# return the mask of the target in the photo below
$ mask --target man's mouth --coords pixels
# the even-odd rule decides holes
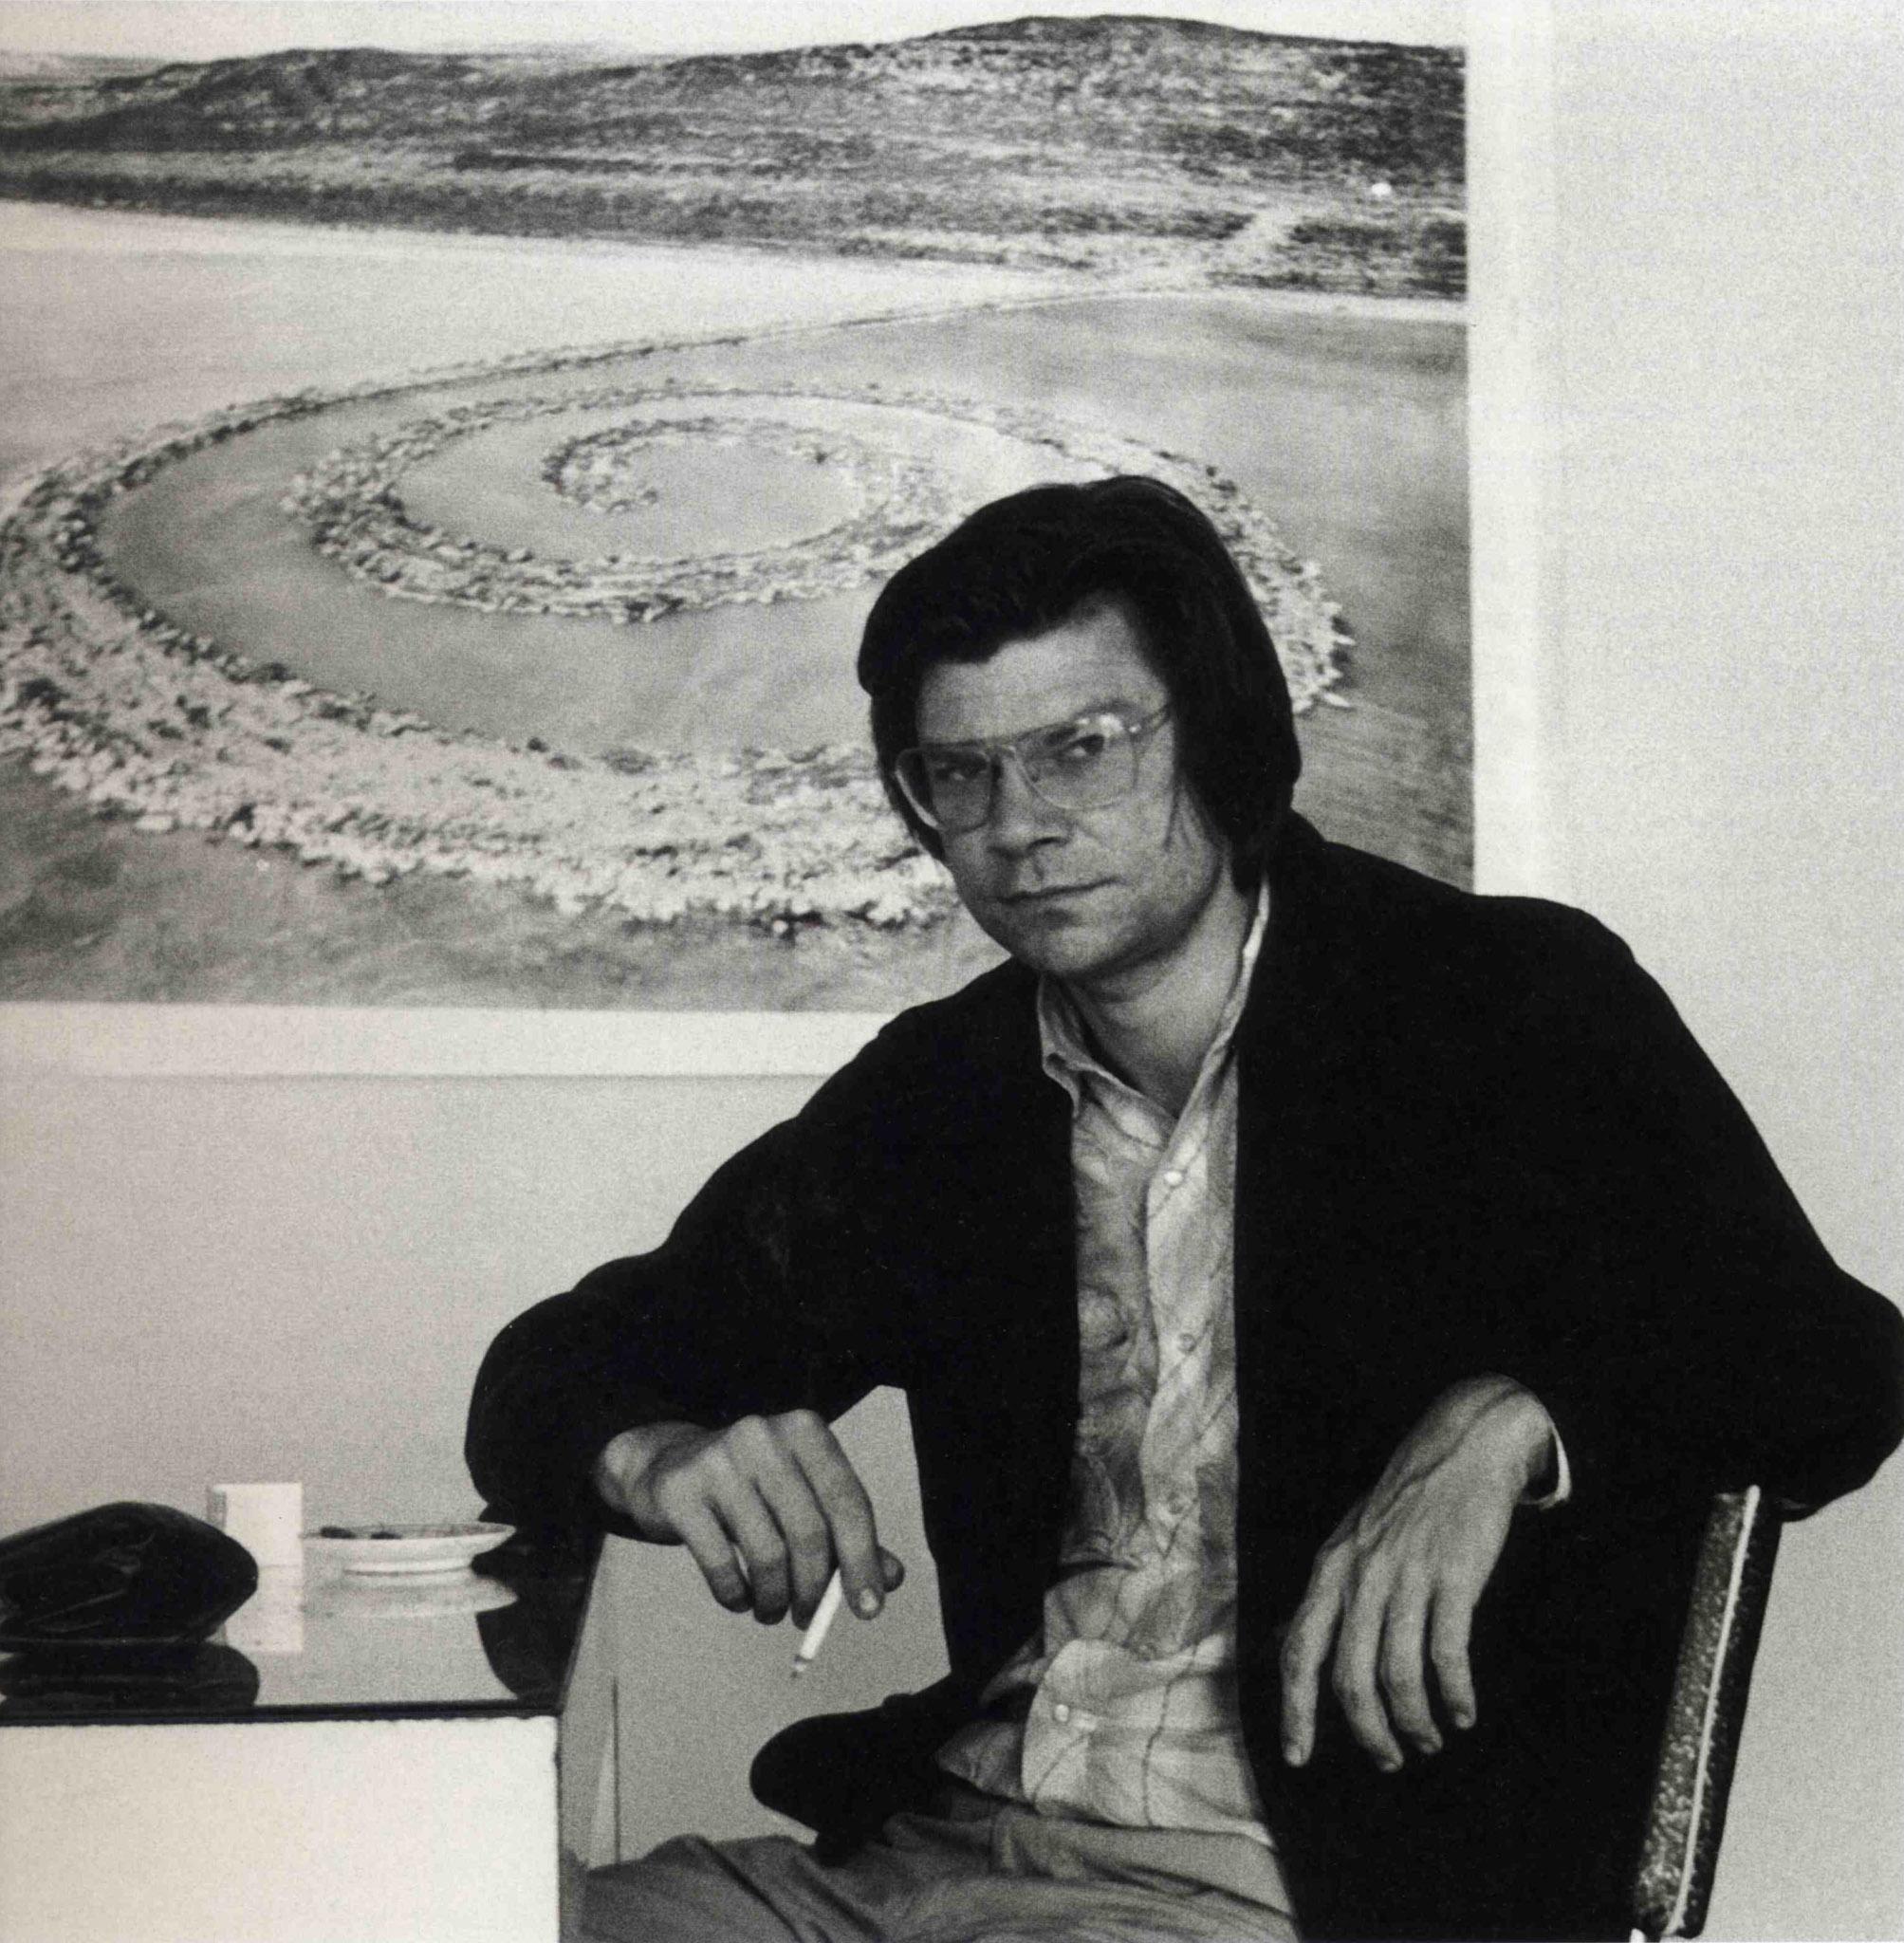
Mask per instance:
[[[1029,887],[1004,894],[1000,901],[1009,906],[1020,907],[1058,902],[1082,896],[1101,887],[1101,880],[1083,883]]]

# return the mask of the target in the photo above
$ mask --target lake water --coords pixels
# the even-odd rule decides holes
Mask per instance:
[[[749,342],[670,355],[663,364],[717,383],[909,384],[1038,408],[1220,466],[1322,569],[1355,631],[1360,725],[1323,714],[1305,731],[1319,783],[1340,762],[1354,833],[1414,856],[1406,830],[1424,817],[1444,827],[1430,855],[1465,844],[1468,656],[1465,339],[1457,312],[1240,293],[1115,296],[1016,271],[807,258],[769,252],[335,230],[0,204],[0,479],[132,432],[305,386],[329,387],[549,349],[735,334]],[[311,556],[273,509],[285,476],[256,472],[274,438],[321,450],[348,412],[251,435],[173,470],[217,474],[216,490],[169,509],[147,507],[135,560],[151,596],[191,623],[335,686],[370,689],[451,724],[578,748],[804,742],[859,734],[861,704],[842,668],[871,591],[772,608],[717,609],[640,630],[502,616],[471,628],[467,615],[380,599]],[[428,510],[480,488],[481,440],[416,477]],[[708,530],[730,545],[754,516],[745,477]],[[971,453],[970,495],[1023,482],[1017,466]],[[1401,757],[1373,733],[1377,707],[1406,731]],[[589,518],[545,499],[536,517],[589,527]],[[1436,777],[1427,805],[1389,802]],[[827,512],[818,502],[787,514],[796,529]],[[153,498],[174,498],[186,480],[160,478]]]
[[[1318,560],[1356,635],[1352,713],[1321,709],[1304,720],[1305,803],[1331,832],[1457,879],[1466,872],[1469,812],[1465,339],[1458,312],[1238,293],[1117,295],[1007,271],[805,259],[769,253],[328,231],[0,204],[0,480],[128,435],[264,397],[558,348],[734,334],[748,341],[667,355],[683,378],[730,385],[906,388],[1032,407],[1217,466],[1275,519],[1299,556]],[[771,608],[722,608],[648,628],[611,629],[528,616],[486,618],[380,598],[319,560],[274,507],[284,476],[246,478],[279,431],[325,450],[348,408],[215,447],[117,503],[115,521],[144,526],[120,562],[158,603],[236,645],[480,731],[583,749],[804,743],[862,733],[849,654],[870,591]],[[149,892],[158,916],[218,904],[227,949],[201,974],[157,970],[165,946],[131,898],[110,922],[87,912],[69,974],[89,996],[387,998],[384,959],[401,960],[400,994],[513,990],[546,955],[543,915],[524,910],[522,949],[481,982],[450,915],[426,978],[410,962],[416,940],[367,896],[352,900],[300,877],[257,867],[191,836],[145,837],[113,825],[98,836],[142,884],[147,857],[192,886]],[[788,999],[786,966],[708,991],[705,967],[672,1003],[839,1004],[840,965],[808,971],[813,991]],[[415,482],[428,509],[471,514],[502,444],[451,453]],[[5,857],[57,903],[60,834],[35,849],[15,824]],[[794,509],[728,535],[827,522],[839,509],[822,494],[793,492]],[[65,800],[22,774],[20,805],[65,832]],[[286,965],[329,967],[318,989],[283,985],[267,946],[276,940]],[[600,520],[540,499],[533,517],[594,536]],[[594,987],[554,980],[533,985],[548,1003],[601,1002]],[[971,491],[1020,483],[973,447]],[[854,971],[853,1001],[882,1007],[905,993]],[[283,881],[305,887],[295,915],[251,905]],[[330,929],[374,905],[372,934],[348,945]],[[494,524],[531,506],[506,490],[477,519]],[[57,965],[18,990],[65,991]],[[614,966],[656,957],[616,938]],[[202,490],[164,504],[203,463]],[[613,376],[639,382],[633,358]]]
[[[1466,709],[1467,616],[1463,335],[1458,322],[1391,307],[1360,313],[1236,293],[1076,294],[1026,304],[1018,278],[954,285],[941,272],[907,278],[821,275],[771,287],[750,257],[549,250],[586,282],[659,268],[682,274],[673,313],[651,292],[652,338],[682,337],[690,297],[743,289],[752,315],[805,326],[532,379],[485,376],[267,425],[169,468],[114,506],[105,532],[120,571],[157,607],[260,661],[283,661],[327,687],[368,692],[443,725],[587,753],[631,748],[792,747],[860,738],[864,715],[850,659],[874,583],[822,599],[714,607],[643,626],[392,601],[315,554],[278,501],[299,471],[420,414],[527,390],[545,403],[608,384],[760,388],[759,416],[823,426],[925,458],[955,509],[1069,469],[1049,447],[989,431],[974,420],[1014,407],[1211,464],[1234,478],[1322,573],[1351,620],[1362,694],[1413,719],[1454,717],[1454,731],[1384,778],[1364,760],[1354,789],[1375,832],[1400,822],[1383,800],[1458,753]],[[452,531],[551,557],[740,550],[810,533],[842,509],[786,466],[766,465],[744,444],[676,453],[655,472],[669,488],[656,505],[604,517],[560,499],[542,482],[540,461],[553,449],[629,413],[543,416],[456,441],[401,480],[412,511]],[[298,231],[277,231],[289,274],[268,257],[246,315],[288,305],[302,277],[437,284],[374,235],[359,261],[320,231],[307,257]],[[247,239],[215,223],[203,254],[136,253],[129,268],[172,291],[182,273],[207,303]],[[481,317],[464,304],[460,332],[434,335],[444,353],[521,350],[527,324],[498,303]],[[971,416],[784,398],[789,389],[825,396],[871,388],[889,400],[911,387],[970,406]],[[521,272],[508,249],[451,243],[447,258],[499,291]],[[365,373],[327,341],[309,345],[297,374],[330,359],[327,382]],[[415,369],[385,349],[368,372]],[[98,252],[47,258],[89,268]],[[260,380],[213,400],[258,395]]]
[[[401,375],[424,367],[555,347],[829,321],[1036,294],[1052,280],[1006,271],[940,265],[878,264],[727,249],[649,247],[343,230],[91,211],[0,200],[0,479],[58,458],[78,447],[282,391]]]
[[[1459,880],[1467,869],[1467,472],[1463,327],[1453,310],[1251,293],[1118,296],[1013,272],[801,258],[763,252],[342,231],[0,203],[0,483],[87,448],[265,397],[534,352],[731,332],[749,341],[667,356],[685,377],[730,385],[884,385],[1028,404],[1222,468],[1322,571],[1355,630],[1354,712],[1322,709],[1303,720],[1304,804],[1335,834]],[[968,974],[957,934],[871,940],[829,934],[797,953],[733,928],[651,936],[443,883],[370,890],[182,832],[157,837],[92,820],[48,784],[14,767],[1,780],[0,893],[30,918],[0,955],[0,982],[12,997],[710,1007],[889,1009]],[[117,516],[147,519],[136,564],[156,597],[337,687],[379,689],[442,718],[514,738],[536,727],[568,746],[705,746],[767,727],[777,747],[861,731],[846,655],[870,591],[770,610],[716,610],[629,631],[494,615],[489,631],[450,611],[380,599],[316,557],[278,514],[274,486],[230,472],[156,518],[194,461],[117,502]],[[485,452],[475,442],[415,481],[428,506],[490,523],[529,509],[509,489],[482,509]],[[839,510],[823,493],[793,489],[767,527],[811,527]],[[594,533],[598,521],[538,500],[535,515]],[[214,450],[223,461],[267,457],[255,435]],[[972,490],[1013,482],[974,450]],[[303,590],[329,604],[295,613]]]

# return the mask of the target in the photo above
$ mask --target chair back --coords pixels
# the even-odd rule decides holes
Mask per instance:
[[[1699,1935],[1708,1911],[1752,1671],[1782,1527],[1781,1514],[1757,1487],[1715,1496],[1703,1539],[1656,1768],[1634,1894],[1635,1940]]]

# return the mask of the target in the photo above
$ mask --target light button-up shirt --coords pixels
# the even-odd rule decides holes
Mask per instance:
[[[1241,1735],[1235,1675],[1236,1407],[1232,1277],[1237,1093],[1233,1041],[1267,917],[1261,898],[1229,1001],[1182,1114],[1173,1116],[1117,1077],[1092,1053],[1068,998],[1054,981],[1041,988],[1039,1014],[1045,1069],[1072,1100],[1081,1405],[1059,1572],[1045,1598],[1042,1628],[998,1674],[982,1697],[988,1716],[957,1732],[939,1755],[942,1766],[988,1792],[1045,1810],[1119,1824],[1243,1835],[1269,1845]]]

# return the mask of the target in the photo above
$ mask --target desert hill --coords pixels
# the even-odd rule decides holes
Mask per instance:
[[[1394,294],[1459,294],[1463,275],[1461,61],[1458,51],[1275,36],[1186,22],[1111,16],[1024,20],[883,44],[637,62],[550,55],[408,55],[370,47],[0,79],[0,194],[121,207],[523,233],[761,244]]]

